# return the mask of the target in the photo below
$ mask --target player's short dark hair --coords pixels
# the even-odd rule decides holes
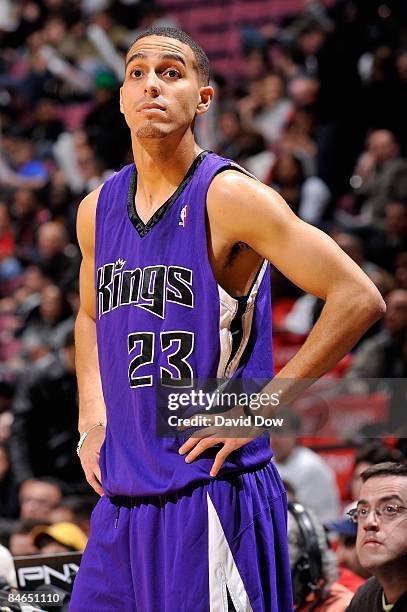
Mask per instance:
[[[361,477],[363,483],[369,479],[373,477],[380,476],[402,476],[407,477],[407,463],[384,462],[372,466],[368,468],[362,472]]]
[[[128,53],[132,47],[138,40],[151,36],[161,36],[175,39],[190,47],[194,54],[199,80],[203,85],[208,85],[210,76],[210,70],[208,57],[204,51],[187,33],[180,29],[171,27],[156,27],[152,26],[139,34],[132,42],[128,49]]]

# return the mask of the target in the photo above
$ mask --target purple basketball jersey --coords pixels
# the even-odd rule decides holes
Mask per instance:
[[[206,198],[209,185],[216,174],[229,168],[240,169],[234,162],[205,151],[196,158],[184,179],[175,192],[145,225],[138,216],[134,204],[137,175],[134,163],[125,167],[106,181],[100,193],[96,213],[95,279],[97,296],[97,339],[102,386],[107,410],[107,430],[100,457],[103,489],[107,495],[143,496],[171,494],[193,483],[214,480],[208,475],[217,449],[213,449],[190,464],[178,452],[181,442],[176,438],[160,438],[156,432],[156,413],[157,395],[155,385],[160,379],[176,387],[178,381],[214,378],[271,378],[273,374],[271,339],[271,302],[268,263],[264,263],[247,297],[243,302],[228,295],[216,282],[209,262],[206,232]],[[220,476],[266,464],[272,456],[267,435],[263,435],[232,453],[221,469]],[[241,324],[239,333],[235,333],[237,316]]]

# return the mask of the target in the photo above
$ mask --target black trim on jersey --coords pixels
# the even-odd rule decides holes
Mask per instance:
[[[247,309],[247,305],[249,297],[262,269],[264,263],[263,259],[248,292],[243,296],[238,296],[233,298],[238,302],[238,307],[229,327],[232,337],[232,350],[225,368],[227,368],[239,350],[243,337],[243,316]],[[247,346],[249,345],[253,335],[252,332],[253,326],[252,324],[247,344],[241,356],[237,367],[239,367],[241,363],[244,363],[244,357],[246,354]]]
[[[248,295],[244,296],[240,296],[235,298],[238,303],[238,307],[234,316],[231,322],[230,328],[230,332],[232,337],[232,350],[227,365],[233,360],[241,344],[243,337],[243,320],[242,318],[246,310],[248,298]]]
[[[158,223],[165,213],[178,198],[192,179],[197,168],[203,160],[212,151],[206,150],[200,153],[194,160],[184,178],[176,190],[167,200],[151,217],[146,224],[140,218],[136,210],[135,203],[135,199],[137,184],[137,169],[135,168],[130,180],[127,203],[128,215],[130,220],[141,238],[142,238]]]

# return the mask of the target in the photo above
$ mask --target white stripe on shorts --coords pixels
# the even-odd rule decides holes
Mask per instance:
[[[228,612],[227,595],[227,588],[237,612],[253,612],[243,581],[240,575],[222,527],[219,517],[208,493],[207,492],[208,515],[208,549],[209,571],[210,612]]]

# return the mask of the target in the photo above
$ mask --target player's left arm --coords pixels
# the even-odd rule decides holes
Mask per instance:
[[[323,299],[325,304],[320,317],[300,350],[279,375],[288,378],[318,378],[331,369],[355,344],[358,340],[375,321],[382,317],[386,309],[384,301],[375,285],[363,271],[327,234],[303,221],[296,216],[279,194],[267,186],[236,171],[227,171],[215,178],[208,192],[208,222],[232,244],[242,240],[268,260],[290,280],[306,292]]]
[[[331,369],[354,345],[370,326],[385,313],[385,304],[378,290],[369,278],[353,260],[345,254],[328,235],[298,218],[283,199],[271,188],[237,171],[227,171],[215,177],[209,189],[207,200],[208,222],[211,237],[217,236],[231,245],[242,241],[270,262],[295,284],[305,291],[323,299],[325,304],[320,316],[302,347],[273,380],[280,378],[293,383],[291,389],[285,383],[286,399],[292,400],[295,396],[295,381],[316,379]],[[210,475],[215,476],[228,455],[252,438],[220,438],[209,429],[202,431],[198,437],[191,437],[180,449],[181,454],[188,453],[186,460],[191,462],[208,447],[220,442],[224,445],[217,454]]]

